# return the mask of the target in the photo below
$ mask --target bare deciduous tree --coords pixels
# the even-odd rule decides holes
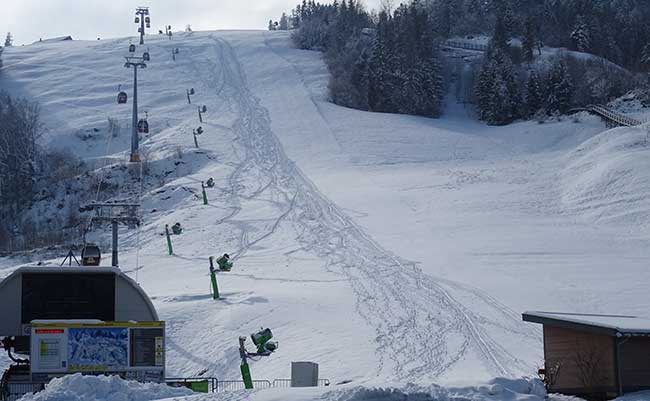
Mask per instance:
[[[573,360],[576,366],[578,374],[578,379],[583,386],[587,394],[594,396],[597,391],[598,387],[607,382],[608,378],[606,371],[603,367],[604,362],[602,349],[592,342],[576,342],[575,352]]]

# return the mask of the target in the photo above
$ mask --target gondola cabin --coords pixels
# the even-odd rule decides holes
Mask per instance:
[[[136,24],[140,23],[140,18],[136,16],[135,18],[135,22]]]
[[[134,44],[130,44],[129,47],[129,51],[130,53],[134,53],[136,49],[136,46]]]
[[[138,132],[141,133],[149,133],[149,125],[147,120],[145,119],[141,119],[138,123]]]
[[[118,104],[123,104],[127,103],[128,97],[127,93],[123,91],[121,91],[118,93],[117,100]]]
[[[143,60],[146,61],[150,61],[150,53],[148,51],[143,53]]]
[[[86,244],[83,248],[81,253],[82,263],[83,266],[99,266],[101,261],[101,252],[99,247],[95,244]]]

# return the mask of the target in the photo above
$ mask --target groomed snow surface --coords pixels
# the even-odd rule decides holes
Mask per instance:
[[[142,151],[151,168],[154,185],[142,190],[143,224],[138,232],[121,230],[121,266],[145,288],[167,326],[167,376],[212,376],[222,380],[239,379],[238,337],[270,326],[281,346],[273,356],[251,363],[253,379],[271,380],[290,377],[290,361],[318,361],[321,377],[350,385],[313,390],[278,389],[213,396],[217,399],[286,400],[402,400],[407,396],[371,388],[397,387],[408,393],[427,392],[407,399],[537,400],[537,384],[517,378],[534,375],[543,360],[540,327],[520,321],[522,311],[531,310],[647,316],[650,248],[648,239],[650,156],[643,129],[607,130],[597,118],[586,115],[543,123],[529,122],[490,128],[472,119],[471,112],[451,99],[442,120],[361,112],[327,103],[327,72],[319,53],[292,49],[284,32],[228,31],[177,34],[172,41],[156,36],[146,38],[152,61],[139,75],[140,111],[148,110],[151,133],[142,138]],[[47,130],[42,145],[65,148],[104,170],[109,181],[120,176],[110,166],[128,159],[130,106],[115,104],[118,83],[131,95],[132,72],[122,67],[129,39],[39,44],[5,49],[0,85],[15,94],[40,101]],[[235,259],[233,272],[218,275],[223,300],[211,300],[207,257],[226,252]],[[179,221],[186,229],[173,239],[175,256],[167,256],[163,228]],[[213,176],[216,188],[208,189],[209,206],[202,205],[200,182]],[[107,117],[118,118],[124,129],[113,139],[107,133]],[[8,275],[19,263],[0,259],[0,277]],[[138,200],[140,187],[123,186],[124,198]],[[205,131],[196,150],[190,132],[201,124]],[[204,124],[198,122],[197,105],[207,105]],[[192,105],[187,104],[186,89],[195,88]],[[170,57],[174,48],[180,48],[176,63]]]

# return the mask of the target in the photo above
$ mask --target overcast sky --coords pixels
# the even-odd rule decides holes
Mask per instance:
[[[135,6],[149,6],[151,11],[152,27],[150,32],[155,33],[166,25],[171,25],[174,30],[183,29],[189,23],[194,30],[234,29],[265,29],[270,18],[277,20],[283,11],[288,11],[296,5],[299,0],[59,0],[3,0],[0,9],[0,32],[3,44],[5,32],[10,31],[15,39],[14,45],[30,43],[42,38],[70,35],[75,39],[89,39],[130,36],[137,35],[137,28],[133,21]],[[376,8],[380,0],[364,0],[368,8]]]

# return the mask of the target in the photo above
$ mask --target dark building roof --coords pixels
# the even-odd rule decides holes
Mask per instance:
[[[55,42],[70,41],[74,39],[71,36],[67,35],[68,36],[63,36],[51,38],[41,39],[38,41],[34,42],[34,44],[43,43],[51,43]]]
[[[600,334],[619,337],[626,336],[650,336],[650,319],[633,316],[589,314],[545,312],[538,312],[527,312],[522,315],[524,321],[536,323],[551,326],[590,332]]]

